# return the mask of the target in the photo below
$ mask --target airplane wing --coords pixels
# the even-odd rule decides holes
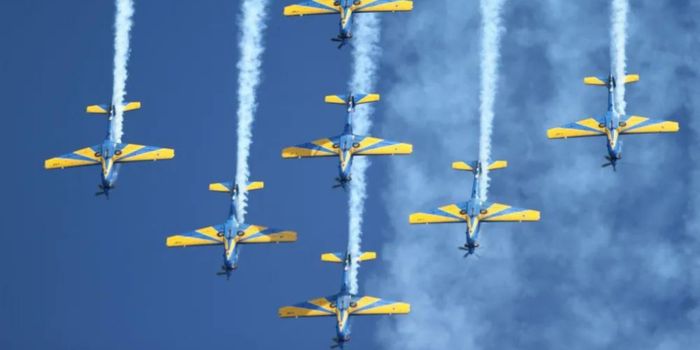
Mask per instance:
[[[52,169],[83,166],[100,164],[100,154],[101,148],[100,144],[95,146],[87,147],[78,150],[71,153],[49,159],[45,161],[44,165],[45,169]]]
[[[507,222],[540,221],[540,212],[538,211],[513,207],[505,204],[484,202],[482,205],[482,212],[478,218],[483,222]]]
[[[329,14],[340,13],[341,9],[340,5],[335,5],[336,1],[332,0],[311,0],[313,1],[308,1],[298,4],[286,6],[284,9],[284,16],[293,16],[316,15]]]
[[[215,225],[198,229],[194,231],[177,235],[169,236],[166,241],[166,247],[173,247],[202,246],[209,245],[220,245],[224,244],[223,236],[218,236],[224,232],[224,225]]]
[[[318,157],[324,157],[337,156],[339,153],[339,147],[340,137],[331,137],[317,140],[295,146],[285,148],[282,152],[282,158],[295,158]]]
[[[358,4],[353,7],[353,12],[387,12],[410,11],[413,9],[413,1],[379,0],[365,0],[361,1],[357,1]]]
[[[411,144],[395,142],[369,136],[355,136],[355,142],[352,151],[353,155],[404,155],[412,153],[413,147]]]
[[[336,316],[335,308],[331,307],[334,296],[330,296],[328,297],[322,297],[310,301],[297,304],[291,306],[287,306],[279,308],[278,312],[279,318],[317,317],[330,316]]]
[[[604,122],[601,118],[589,118],[573,123],[559,127],[547,129],[547,137],[551,139],[555,139],[575,137],[601,136],[605,135],[606,128]]]
[[[118,144],[115,150],[115,157],[114,155],[115,162],[127,162],[164,160],[174,158],[174,150],[169,148],[165,148],[132,144]]]
[[[406,303],[383,300],[379,298],[368,296],[363,296],[355,299],[354,298],[348,313],[353,316],[364,315],[382,315],[405,314],[410,313],[410,304]]]
[[[679,131],[679,124],[676,122],[656,119],[652,119],[640,116],[630,116],[629,118],[620,124],[620,133],[625,134],[659,133],[671,133]]]
[[[297,239],[297,233],[293,231],[275,229],[254,225],[246,225],[246,227],[241,230],[242,234],[237,243],[244,244],[271,243],[278,243],[295,242]]]
[[[467,202],[461,203],[449,204],[438,208],[438,209],[428,212],[420,212],[411,214],[408,221],[412,224],[422,224],[445,223],[452,223],[467,222],[467,217],[464,210],[467,206]]]

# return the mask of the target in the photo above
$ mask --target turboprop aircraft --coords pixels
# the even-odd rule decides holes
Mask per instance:
[[[655,133],[673,133],[679,131],[679,124],[673,121],[659,120],[634,115],[628,116],[618,113],[615,102],[616,79],[611,73],[607,79],[603,79],[596,77],[584,77],[584,84],[608,87],[608,110],[603,116],[584,119],[577,122],[554,128],[548,129],[547,134],[548,138],[554,139],[595,136],[607,136],[607,150],[608,154],[605,158],[608,162],[601,166],[605,167],[610,166],[616,171],[617,162],[622,158],[622,142],[619,135]],[[623,85],[639,81],[639,75],[634,74],[624,76]]]
[[[350,283],[350,272],[352,264],[376,259],[376,252],[364,252],[354,259],[350,254],[336,253],[327,253],[320,256],[323,262],[342,263],[344,267],[343,280],[340,292],[334,295],[315,299],[291,306],[279,308],[279,317],[284,318],[315,317],[336,317],[336,334],[332,348],[342,348],[350,339],[350,316],[408,314],[410,310],[410,304],[401,302],[395,302],[368,296],[359,296],[351,292]]]
[[[238,221],[236,215],[236,200],[239,193],[239,188],[230,182],[210,183],[209,191],[228,193],[232,195],[228,219],[223,224],[204,227],[191,232],[168,237],[166,241],[167,247],[183,247],[194,246],[223,245],[224,249],[222,270],[217,274],[230,277],[232,271],[237,270],[240,250],[242,245],[252,244],[296,242],[298,233],[292,231],[276,229],[255,225],[246,224]],[[264,188],[264,182],[252,182],[247,187],[247,192]]]
[[[291,16],[338,14],[340,17],[340,30],[339,35],[331,40],[335,42],[340,42],[338,48],[342,48],[346,43],[346,41],[352,38],[352,34],[351,30],[354,13],[385,12],[399,12],[411,11],[413,8],[413,1],[379,0],[314,0],[284,7],[284,16]]]
[[[351,167],[354,156],[387,155],[404,155],[411,154],[413,148],[411,144],[395,142],[369,136],[353,135],[352,119],[356,105],[379,101],[380,97],[378,94],[362,94],[358,95],[330,95],[325,97],[325,103],[347,105],[347,118],[343,133],[337,136],[321,139],[291,147],[283,149],[282,158],[331,157],[339,156],[339,175],[336,179],[337,183],[334,187],[345,187],[351,180]]]
[[[46,160],[43,166],[47,169],[54,169],[102,164],[101,182],[98,186],[100,191],[95,194],[109,196],[109,191],[114,188],[118,175],[121,163],[170,159],[174,158],[174,149],[121,143],[114,140],[114,124],[110,123],[108,134],[104,141],[100,144],[83,148],[68,154]],[[114,106],[100,105],[92,105],[87,107],[87,113],[93,114],[108,115],[111,122],[117,111]],[[127,102],[122,107],[124,112],[140,109],[141,102]]]
[[[535,210],[522,209],[499,203],[492,203],[481,199],[479,193],[483,171],[481,162],[477,161],[471,162],[454,162],[451,167],[456,170],[467,171],[474,173],[471,197],[467,202],[444,205],[430,212],[420,212],[411,214],[408,221],[412,224],[455,223],[467,222],[466,244],[458,249],[466,251],[464,257],[474,254],[479,245],[478,241],[482,222],[509,222],[540,221],[540,212]],[[508,167],[506,161],[500,160],[487,165],[489,171]]]

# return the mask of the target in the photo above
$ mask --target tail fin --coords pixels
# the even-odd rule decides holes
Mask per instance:
[[[344,263],[348,257],[346,253],[335,252],[333,253],[326,253],[321,255],[321,260],[325,262],[338,263]],[[362,252],[357,260],[359,262],[374,260],[377,258],[376,252]]]
[[[233,193],[237,188],[233,184],[233,182],[220,182],[218,183],[213,183],[209,185],[209,190],[215,192]],[[258,181],[249,184],[246,189],[248,191],[258,190],[264,188],[264,182]]]
[[[457,161],[452,163],[452,168],[455,170],[468,171],[476,173],[478,166],[479,161],[462,162],[464,161]],[[494,170],[506,168],[508,164],[507,161],[502,160],[494,161],[487,166],[488,170]]]
[[[325,103],[332,104],[337,104],[354,106],[356,105],[376,102],[380,100],[380,94],[357,94],[343,95],[337,94],[339,95],[331,95],[325,96]]]
[[[609,87],[613,82],[612,76],[608,78],[602,78],[591,76],[583,78],[586,85],[601,86]],[[623,80],[624,84],[628,84],[637,82],[640,80],[640,76],[637,74],[627,74]]]
[[[112,113],[113,106],[102,104],[104,105],[90,105],[86,107],[86,112],[90,114],[101,114],[108,115]],[[123,104],[123,111],[126,112],[136,110],[141,108],[141,102],[137,101],[127,102]]]

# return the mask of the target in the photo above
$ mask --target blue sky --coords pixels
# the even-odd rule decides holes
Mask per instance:
[[[0,250],[0,347],[9,349],[240,348],[327,348],[333,335],[332,319],[278,320],[276,310],[280,306],[336,292],[341,270],[318,261],[321,252],[342,250],[347,240],[347,196],[330,188],[337,171],[334,160],[284,161],[278,153],[285,146],[339,133],[345,115],[339,107],[322,105],[322,95],[345,91],[350,74],[350,50],[337,51],[328,39],[338,30],[334,17],[289,19],[280,16],[284,2],[275,1],[271,8],[251,160],[252,179],[266,181],[266,190],[251,193],[248,222],[299,231],[299,241],[291,245],[244,247],[238,272],[228,281],[215,277],[222,255],[216,248],[166,250],[165,236],[223,222],[229,206],[226,196],[205,191],[209,182],[229,180],[234,176],[238,1],[137,2],[126,97],[143,101],[143,109],[126,115],[124,141],[176,148],[174,161],[126,165],[111,200],[93,197],[100,176],[94,167],[46,172],[42,160],[102,141],[108,122],[83,114],[85,105],[111,100],[114,5],[110,2],[68,1],[60,2],[7,2],[0,13],[0,94],[6,126],[2,144],[6,152],[2,206],[5,241]],[[633,3],[627,65],[643,79],[628,89],[628,112],[680,121],[681,134],[625,138],[625,158],[617,174],[601,168],[604,140],[547,141],[545,128],[604,112],[606,92],[581,85],[581,77],[608,71],[608,2],[599,0],[576,4],[561,1],[507,2],[493,156],[510,160],[510,168],[493,174],[491,200],[542,210],[542,223],[493,225],[483,228],[481,259],[464,262],[456,248],[463,240],[462,226],[409,227],[408,213],[467,198],[470,180],[449,170],[450,161],[477,156],[479,15],[477,3],[443,0],[417,2],[414,13],[382,17],[384,50],[379,84],[383,99],[376,109],[374,135],[414,143],[413,157],[373,160],[363,246],[380,252],[380,260],[361,266],[361,290],[366,294],[412,302],[413,314],[402,318],[354,320],[352,348],[419,349],[469,348],[580,349],[634,348],[687,349],[700,342],[700,270],[697,210],[698,198],[697,120],[698,72],[693,63],[699,51],[696,1],[677,1],[673,6],[648,0]]]

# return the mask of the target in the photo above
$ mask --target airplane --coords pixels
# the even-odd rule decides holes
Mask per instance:
[[[354,260],[351,254],[335,253],[326,253],[321,256],[321,261],[333,263],[342,263],[344,267],[343,280],[340,292],[332,296],[322,297],[294,305],[279,308],[278,313],[280,318],[319,317],[336,317],[336,336],[333,340],[335,344],[330,348],[338,348],[342,350],[346,343],[350,341],[350,317],[368,315],[397,315],[410,313],[410,304],[385,300],[369,296],[360,296],[350,293],[350,266],[357,263],[376,259],[377,254],[373,252],[362,252]]]
[[[540,220],[540,212],[535,210],[522,209],[503,204],[484,201],[479,196],[479,191],[483,170],[481,161],[461,162],[452,163],[452,168],[456,170],[473,172],[474,176],[470,200],[463,203],[448,204],[430,212],[420,212],[411,214],[409,218],[410,224],[458,223],[467,222],[466,244],[458,249],[466,251],[464,258],[474,254],[479,245],[478,240],[482,223],[489,222],[532,222]],[[491,163],[486,167],[489,171],[506,168],[508,162],[500,160]]]
[[[297,238],[297,233],[293,231],[274,229],[256,225],[251,225],[239,222],[236,217],[236,200],[239,193],[239,187],[231,182],[210,183],[209,191],[232,194],[228,220],[223,224],[204,227],[190,232],[171,236],[166,239],[166,247],[181,247],[196,246],[223,245],[224,249],[222,270],[216,274],[230,278],[232,271],[237,269],[241,246],[248,244],[281,243],[295,242]],[[264,182],[252,182],[246,187],[248,191],[258,190],[264,188]]]
[[[602,165],[602,167],[612,166],[612,170],[616,171],[617,162],[622,158],[622,140],[619,139],[621,135],[643,134],[650,133],[674,133],[680,131],[678,122],[654,119],[634,115],[628,116],[618,113],[614,98],[617,81],[611,73],[606,80],[596,77],[584,77],[584,83],[588,85],[608,87],[608,109],[604,116],[592,117],[559,127],[547,129],[547,135],[549,139],[562,139],[578,137],[601,136],[605,135],[607,139],[607,149],[608,155],[604,157],[608,162]],[[624,77],[623,84],[629,84],[639,81],[639,75],[631,74]]]
[[[332,187],[336,188],[341,186],[344,190],[351,179],[351,169],[353,156],[388,155],[406,155],[412,153],[413,148],[411,144],[395,142],[369,136],[353,135],[352,116],[357,105],[380,101],[380,94],[365,94],[351,95],[330,95],[325,97],[325,103],[347,105],[347,118],[343,133],[337,136],[317,140],[283,149],[282,157],[286,159],[295,158],[320,157],[339,157],[339,175],[336,179],[337,184]]]
[[[401,12],[412,11],[413,7],[413,1],[379,0],[314,0],[284,7],[284,16],[291,16],[335,14],[340,14],[340,30],[339,35],[331,40],[339,43],[339,49],[345,45],[347,40],[352,38],[351,26],[352,28],[353,13],[388,12]]]
[[[113,189],[122,163],[144,161],[152,161],[170,159],[174,158],[174,149],[121,143],[113,141],[113,132],[111,123],[106,137],[102,144],[83,148],[68,154],[46,160],[44,164],[45,169],[53,169],[94,165],[100,164],[102,168],[101,181],[98,186],[100,190],[95,195],[104,195],[109,199],[109,191]],[[92,105],[87,107],[86,112],[92,114],[107,115],[111,121],[117,112],[114,105]],[[123,111],[126,112],[141,109],[141,102],[128,102],[123,104]]]

